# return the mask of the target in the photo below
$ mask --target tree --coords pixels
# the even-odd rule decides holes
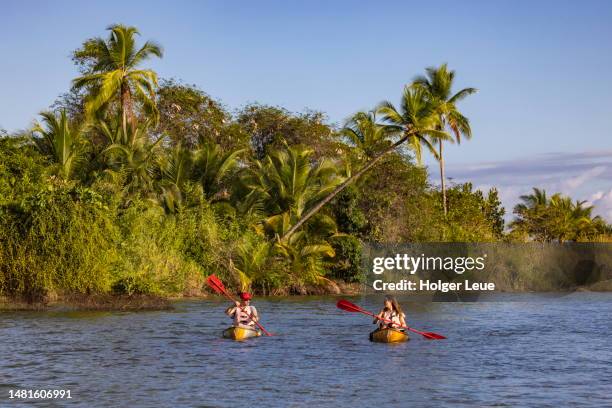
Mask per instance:
[[[237,115],[236,122],[241,125],[245,132],[251,136],[251,146],[258,160],[262,160],[268,151],[275,149],[282,149],[285,142],[290,146],[301,145],[313,150],[314,159],[334,156],[339,145],[335,139],[333,129],[325,123],[326,116],[322,112],[308,110],[297,114],[278,107],[256,104],[252,104],[243,108]]]
[[[141,63],[152,56],[162,57],[163,52],[159,45],[149,40],[138,50],[135,43],[135,36],[139,34],[137,28],[118,24],[108,27],[110,34],[107,40],[98,37],[86,41],[81,48],[76,50],[73,55],[75,62],[83,68],[85,74],[73,80],[73,85],[76,89],[87,88],[89,92],[86,101],[86,112],[90,118],[103,107],[107,106],[112,101],[118,98],[122,116],[122,126],[126,128],[128,121],[134,130],[136,125],[133,102],[136,98],[143,106],[145,112],[155,116],[157,111],[155,104],[155,88],[157,84],[157,75],[153,70],[137,68]]]
[[[285,146],[285,149],[271,152],[263,161],[255,161],[252,167],[243,174],[242,181],[245,191],[240,201],[248,208],[243,208],[243,212],[249,208],[254,208],[265,214],[264,225],[271,235],[283,236],[292,225],[344,180],[338,174],[338,168],[330,159],[325,159],[312,163],[313,150],[302,147],[295,147]],[[315,229],[324,232],[330,230],[329,226],[333,225],[331,229],[335,231],[335,222],[330,217],[322,216],[316,219],[317,224]]]
[[[76,166],[83,157],[83,144],[80,129],[73,124],[69,122],[65,111],[61,111],[58,117],[54,112],[42,112],[41,115],[43,119],[44,127],[39,122],[34,126],[33,135],[37,146],[42,153],[50,157],[56,165],[55,171],[64,179],[70,179]]]
[[[436,112],[439,117],[439,125],[438,129],[442,130],[448,127],[455,137],[455,141],[460,144],[462,135],[467,139],[471,139],[471,129],[468,118],[461,114],[455,104],[467,96],[477,92],[476,88],[465,88],[452,95],[452,90],[455,72],[448,70],[447,64],[443,64],[439,68],[431,67],[426,69],[426,76],[418,76],[413,82],[414,85],[427,91],[427,97],[436,105]],[[443,152],[443,144],[444,138],[440,138],[434,137],[434,141],[438,142],[439,149],[435,157],[439,160],[442,196],[444,214],[447,215],[447,206],[445,176],[445,168]]]
[[[495,188],[491,188],[487,195],[483,210],[486,217],[489,222],[494,233],[498,239],[503,237],[505,221],[504,219],[505,211],[500,200],[498,190]]]
[[[537,241],[547,242],[558,241],[558,242],[591,240],[606,234],[606,223],[598,216],[592,217],[593,206],[585,206],[586,201],[572,201],[570,197],[557,193],[548,198],[544,190],[534,188],[532,194],[521,196],[522,203],[515,206],[514,213],[518,217],[510,224],[516,236],[522,233]]]
[[[437,129],[439,118],[435,114],[434,105],[426,99],[423,90],[406,85],[402,98],[401,107],[399,111],[389,102],[384,102],[378,107],[377,112],[381,113],[384,121],[388,122],[387,129],[389,135],[398,135],[399,139],[374,157],[358,171],[348,178],[317,204],[304,214],[281,238],[285,240],[306,222],[309,218],[313,216],[326,204],[333,200],[335,196],[359,178],[389,153],[408,142],[415,151],[417,158],[420,158],[421,144],[425,144],[431,151],[435,151],[426,136],[433,136],[441,138],[449,138],[448,134]]]
[[[103,173],[124,187],[129,194],[148,193],[152,192],[157,160],[160,154],[160,148],[161,136],[153,142],[149,142],[148,131],[151,125],[150,120],[127,127],[122,126],[120,118],[115,120],[98,122],[97,129],[106,139],[105,144],[106,148],[101,153],[106,168]]]
[[[238,157],[246,151],[243,149],[227,152],[223,152],[218,144],[208,143],[196,152],[195,175],[201,184],[206,198],[211,199],[221,192],[222,182],[239,164]]]
[[[179,144],[192,150],[201,144],[210,143],[220,144],[223,150],[234,150],[240,147],[248,147],[248,141],[245,142],[246,134],[240,136],[239,140],[234,140],[225,130],[230,124],[231,117],[224,109],[222,105],[213,99],[194,85],[186,85],[172,79],[168,80],[162,80],[157,91],[157,104],[160,118],[159,125],[156,131],[161,134],[165,132],[174,144]]]
[[[343,136],[348,139],[351,145],[370,158],[383,148],[389,145],[390,128],[377,122],[375,110],[368,112],[358,112],[349,119],[340,133]]]

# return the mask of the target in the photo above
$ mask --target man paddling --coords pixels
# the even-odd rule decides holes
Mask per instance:
[[[243,292],[239,295],[241,300],[240,302],[236,301],[234,305],[227,308],[225,313],[234,320],[234,327],[240,327],[253,329],[259,319],[258,313],[255,307],[250,305],[250,301],[252,297],[249,293]]]

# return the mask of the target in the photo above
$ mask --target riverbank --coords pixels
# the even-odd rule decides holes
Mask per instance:
[[[171,303],[171,299],[149,295],[118,295],[100,294],[82,295],[77,295],[59,296],[52,299],[46,299],[36,302],[29,302],[23,299],[17,298],[0,298],[0,311],[42,311],[52,309],[68,309],[81,310],[104,311],[134,311],[157,310],[167,310],[172,309]]]
[[[171,310],[176,302],[206,300],[216,297],[203,290],[197,293],[193,293],[188,296],[180,296],[166,297],[150,295],[77,294],[61,296],[56,296],[36,302],[29,302],[24,299],[5,297],[0,297],[0,311],[38,311],[61,310],[98,311],[148,311]],[[347,283],[336,281],[331,281],[326,285],[305,287],[303,293],[275,295],[270,297],[284,297],[297,299],[310,296],[340,295],[353,296],[364,293],[362,284],[356,283]],[[420,292],[418,293],[397,293],[398,295],[419,296],[431,295],[432,301],[439,302],[476,301],[479,296],[463,296],[464,292],[443,293],[433,292]],[[551,292],[568,294],[580,292],[612,292],[612,279],[589,285],[579,286],[563,291]],[[508,291],[502,290],[494,293],[518,294],[525,293],[541,293],[536,291]],[[256,296],[265,296],[260,293]],[[547,291],[542,293],[552,293]]]
[[[23,298],[7,297],[0,297],[0,311],[43,311],[51,309],[66,309],[100,311],[133,311],[166,310],[172,309],[173,302],[184,300],[203,300],[211,296],[208,291],[202,289],[197,291],[192,291],[182,296],[160,296],[145,294],[135,294],[131,295],[117,294],[69,294],[63,295],[55,294],[43,297],[40,301],[29,301]],[[322,284],[305,286],[297,293],[280,293],[275,295],[292,296],[349,295],[355,295],[361,292],[362,286],[358,283],[348,283],[332,280],[326,280]]]

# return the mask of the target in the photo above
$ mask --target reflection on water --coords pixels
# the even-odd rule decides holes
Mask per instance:
[[[39,401],[35,406],[225,407],[250,406],[406,406],[611,406],[612,373],[612,294],[577,293],[566,297],[506,295],[501,301],[470,303],[403,303],[412,326],[446,335],[448,340],[427,341],[414,334],[410,342],[394,345],[369,343],[367,334],[374,328],[369,317],[336,310],[334,298],[321,297],[255,300],[266,328],[278,335],[239,343],[221,338],[221,331],[232,322],[222,313],[227,303],[219,301],[178,302],[174,311],[152,312],[20,312],[0,313],[1,356],[0,361],[0,407],[15,404],[7,399],[9,389],[71,389],[72,401]],[[382,304],[379,297],[352,299],[372,311]]]

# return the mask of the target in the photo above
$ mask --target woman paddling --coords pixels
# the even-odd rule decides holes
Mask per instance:
[[[255,307],[250,305],[251,295],[246,292],[242,292],[240,295],[241,302],[236,301],[234,305],[227,308],[225,313],[234,320],[234,327],[249,328],[255,330],[254,326],[259,319],[258,313]]]
[[[394,328],[396,329],[402,326],[407,326],[405,320],[405,315],[395,297],[386,294],[383,308],[375,317],[373,322],[374,324],[379,323],[379,329]]]

